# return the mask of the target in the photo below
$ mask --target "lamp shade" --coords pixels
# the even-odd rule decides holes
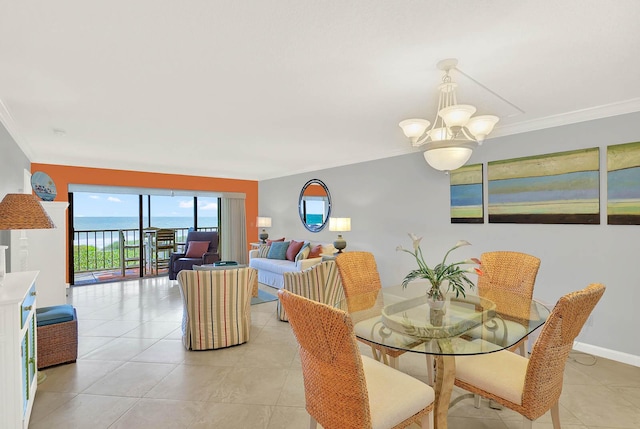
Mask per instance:
[[[499,120],[498,116],[490,115],[482,115],[470,119],[466,126],[473,136],[480,142],[484,141],[484,140],[489,133],[491,133],[495,125]]]
[[[475,113],[476,109],[473,105],[453,105],[442,109],[437,113],[444,121],[447,127],[464,126],[468,122],[470,117]]]
[[[435,169],[442,171],[451,171],[459,168],[465,164],[468,161],[472,154],[472,149],[467,147],[442,147],[428,150],[424,152],[424,157],[428,164],[432,166]]]
[[[30,194],[7,194],[0,204],[0,230],[48,229],[55,228],[55,225],[46,212],[43,207],[35,196]]]
[[[257,219],[256,223],[257,227],[263,227],[263,228],[272,226],[272,221],[270,217],[257,217]]]
[[[408,119],[400,122],[399,125],[403,131],[406,137],[408,137],[412,142],[416,142],[418,138],[422,136],[430,124],[429,120],[419,119]]]
[[[329,230],[332,231],[343,232],[351,230],[351,218],[336,218],[330,217],[329,222]]]

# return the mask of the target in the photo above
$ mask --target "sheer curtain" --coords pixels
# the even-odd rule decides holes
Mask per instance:
[[[246,264],[248,252],[247,248],[245,198],[235,198],[225,196],[221,198],[221,220],[220,243],[220,254],[222,260],[229,260],[236,261],[240,264]]]

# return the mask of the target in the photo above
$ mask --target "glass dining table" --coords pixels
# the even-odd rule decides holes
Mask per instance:
[[[505,291],[496,292],[490,296],[478,296],[467,293],[466,297],[447,294],[443,307],[436,306],[426,298],[427,282],[413,281],[404,288],[400,286],[387,287],[370,293],[352,295],[336,303],[337,307],[349,313],[354,325],[355,336],[360,339],[392,349],[425,355],[427,364],[431,364],[434,357],[436,364],[434,417],[435,429],[447,429],[447,415],[455,378],[455,356],[490,353],[510,348],[524,340],[545,322],[551,311],[535,300]]]

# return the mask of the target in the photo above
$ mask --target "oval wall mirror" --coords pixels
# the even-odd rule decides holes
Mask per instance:
[[[331,199],[329,191],[326,185],[321,180],[313,179],[307,182],[303,187],[300,193],[299,202],[299,214],[302,222],[306,229],[312,232],[319,232],[327,225],[331,210]]]

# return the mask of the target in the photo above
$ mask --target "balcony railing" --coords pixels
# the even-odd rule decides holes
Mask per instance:
[[[138,229],[108,229],[104,230],[74,230],[73,247],[73,265],[75,274],[109,270],[120,270],[123,274],[127,268],[139,267],[140,257],[140,248],[139,243],[140,235]],[[189,228],[170,228],[175,230],[175,251],[183,250]],[[217,231],[217,227],[199,227],[198,231]],[[143,232],[143,241],[145,234]]]

